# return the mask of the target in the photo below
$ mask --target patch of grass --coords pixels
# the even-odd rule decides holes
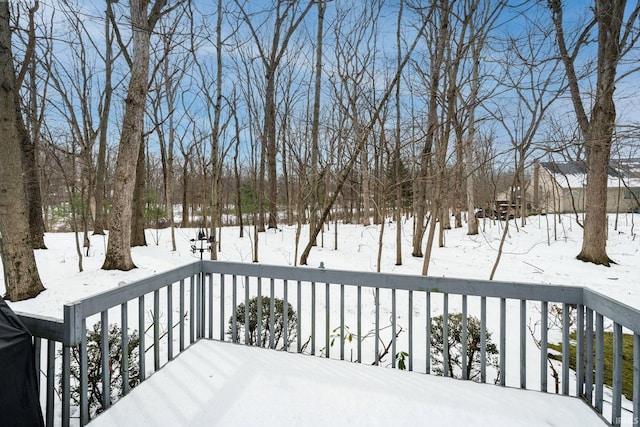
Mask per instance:
[[[633,400],[633,335],[629,334],[623,334],[623,346],[622,387],[622,394],[630,400]],[[613,332],[604,332],[604,383],[609,386],[612,387],[613,365]],[[576,368],[576,346],[573,342],[570,347],[570,367],[575,370]],[[562,343],[557,344],[549,344],[548,347],[562,353]],[[592,350],[594,363],[595,365],[595,335],[594,333],[593,346]],[[576,339],[576,332],[572,332],[570,337],[574,343]],[[562,355],[551,356],[556,360],[561,361]],[[595,384],[595,370],[593,374]]]

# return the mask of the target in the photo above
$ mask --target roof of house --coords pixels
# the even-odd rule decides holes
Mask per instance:
[[[569,161],[567,162],[540,162],[540,166],[545,169],[562,188],[582,188],[586,187],[587,166],[585,161]],[[625,187],[640,187],[640,158],[616,160],[610,161],[608,172],[608,187],[612,188]]]

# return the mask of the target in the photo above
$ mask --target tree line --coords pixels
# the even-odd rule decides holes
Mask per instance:
[[[469,235],[479,233],[475,209],[495,201],[497,192],[528,187],[531,164],[544,157],[583,160],[588,166],[583,246],[578,259],[610,266],[606,248],[606,205],[607,172],[612,153],[636,154],[633,118],[619,116],[615,107],[634,94],[640,2],[595,0],[566,5],[558,0],[514,3],[501,0],[274,0],[270,2],[183,0],[110,0],[97,4],[64,0],[0,3],[0,110],[3,135],[0,163],[0,242],[8,300],[31,298],[43,290],[32,250],[46,249],[45,232],[57,226],[56,212],[74,229],[80,269],[89,234],[110,234],[103,269],[132,270],[131,246],[146,245],[144,229],[152,224],[170,227],[175,251],[174,226],[200,226],[213,238],[211,258],[216,259],[222,243],[215,236],[223,223],[254,227],[254,240],[264,230],[286,224],[310,230],[295,263],[305,264],[324,226],[330,222],[383,223],[411,218],[413,225],[412,256],[424,258],[422,274],[427,275],[433,244],[444,245],[444,229],[467,226]],[[401,227],[397,227],[396,263],[402,264]],[[522,191],[522,207],[535,202]]]

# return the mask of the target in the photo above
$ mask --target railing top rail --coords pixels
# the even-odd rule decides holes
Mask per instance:
[[[19,312],[15,312],[32,336],[49,339],[60,342],[65,342],[65,334],[66,326],[62,320],[35,314]]]
[[[214,261],[203,261],[203,272],[210,273],[258,277],[297,281],[351,285],[402,290],[426,291],[489,297],[565,302],[571,304],[581,304],[583,288],[578,286],[532,284],[513,282],[507,282],[423,276],[327,269],[319,268],[276,266],[269,265]]]
[[[78,300],[66,305],[80,307],[82,319],[88,317],[137,298],[176,282],[197,274],[201,272],[201,261],[197,261],[171,270],[166,272],[159,273],[149,277]]]
[[[258,277],[307,282],[341,284],[392,289],[438,292],[475,296],[553,302],[572,304],[581,304],[601,314],[628,329],[640,334],[640,310],[636,309],[595,291],[581,286],[538,284],[438,277],[326,269],[322,268],[295,267],[215,261],[203,261],[202,268],[205,273],[210,273]]]
[[[637,334],[640,334],[640,310],[636,309],[610,297],[593,290],[586,288],[584,290],[584,305],[598,313],[628,329],[633,331]]]
[[[376,288],[434,292],[473,296],[553,302],[583,305],[636,333],[640,333],[640,311],[593,290],[577,286],[553,285],[464,279],[327,269],[323,268],[295,267],[218,261],[199,261],[148,277],[65,305],[65,321],[20,312],[20,317],[34,336],[39,336],[70,344],[76,343],[80,338],[80,326],[83,319],[162,288],[168,285],[201,273],[245,276],[294,281],[339,284]]]

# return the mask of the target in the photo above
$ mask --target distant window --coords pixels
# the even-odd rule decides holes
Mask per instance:
[[[579,198],[580,194],[580,191],[576,190],[572,190],[570,191],[566,191],[565,196],[568,198]]]
[[[626,189],[624,193],[624,199],[634,199],[634,197],[632,197],[632,192],[635,196],[635,198],[640,199],[640,189],[630,190]]]

